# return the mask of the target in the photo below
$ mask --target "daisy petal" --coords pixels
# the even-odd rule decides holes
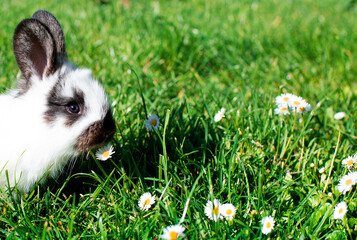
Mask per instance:
[[[343,202],[338,203],[335,207],[333,215],[334,219],[341,219],[341,221],[347,212],[348,211],[346,202],[343,201]]]
[[[152,194],[147,192],[145,193],[140,197],[139,202],[138,204],[140,209],[144,211],[145,211],[149,210],[153,203],[154,205],[155,201],[155,194],[154,196],[150,195]]]
[[[160,120],[158,116],[154,114],[152,114],[147,118],[149,119],[145,120],[145,127],[150,131],[154,131],[154,127],[157,131],[160,125],[160,121],[158,120]]]
[[[114,149],[112,145],[108,145],[98,149],[95,155],[98,160],[105,161],[110,158],[112,157],[112,156],[115,152],[113,151]]]
[[[186,230],[185,229],[183,226],[179,225],[172,225],[174,226],[169,226],[164,229],[162,235],[159,235],[159,238],[170,240],[176,240],[180,237],[184,237],[185,235],[182,233]]]
[[[275,222],[274,218],[270,216],[267,216],[262,219],[262,233],[266,235],[272,231],[274,227],[275,223]]]

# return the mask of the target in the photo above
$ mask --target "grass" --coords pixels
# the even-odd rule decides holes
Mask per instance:
[[[71,0],[58,2],[40,0],[24,2],[15,0],[1,3],[2,20],[0,24],[0,92],[14,85],[18,70],[12,51],[12,33],[21,19],[29,17],[38,9],[44,8],[52,12],[59,20],[64,30],[69,58],[78,65],[90,68],[106,89],[111,100],[118,129],[114,140],[115,156],[106,162],[99,162],[91,156],[79,162],[71,175],[35,188],[20,200],[8,196],[1,198],[0,233],[4,239],[156,239],[166,226],[180,223],[187,199],[191,199],[183,223],[187,239],[355,239],[357,235],[357,202],[355,189],[342,196],[336,187],[341,177],[349,172],[341,163],[343,159],[356,153],[356,95],[357,57],[356,9],[348,0],[260,1],[133,1],[128,5],[115,0],[97,1]],[[286,91],[305,98],[313,107],[313,114],[278,116],[274,115],[275,97]],[[224,203],[231,203],[238,209],[233,221],[211,221],[203,214],[206,202],[215,198]],[[147,212],[140,211],[137,201],[145,191],[157,196],[155,205]],[[157,132],[147,132],[144,121],[149,113],[156,113],[161,118],[161,126]],[[335,204],[346,200],[348,211],[343,221],[334,220],[332,215]],[[273,231],[265,237],[261,230],[261,219],[271,214],[276,222]],[[213,117],[223,106],[227,109],[225,118],[217,123]],[[348,117],[338,121],[333,118],[334,112],[345,111]],[[252,140],[264,146],[259,147]]]

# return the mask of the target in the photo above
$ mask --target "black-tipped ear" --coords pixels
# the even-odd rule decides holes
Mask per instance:
[[[29,80],[32,75],[35,74],[41,79],[55,72],[57,68],[55,49],[56,49],[54,39],[46,26],[42,24],[39,20],[33,19],[25,19],[16,27],[14,35],[13,44],[15,57],[18,65],[24,76],[26,80]]]
[[[53,37],[55,41],[57,54],[59,55],[59,58],[65,58],[62,60],[67,60],[67,56],[65,48],[65,41],[63,32],[61,27],[59,23],[55,17],[49,12],[44,10],[40,10],[36,12],[35,12],[32,18],[39,20],[42,23],[48,28]]]

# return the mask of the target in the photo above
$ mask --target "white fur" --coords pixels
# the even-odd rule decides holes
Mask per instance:
[[[92,78],[91,70],[85,69],[77,69],[73,70],[71,64],[65,64],[54,74],[41,80],[35,74],[31,78],[31,86],[25,94],[18,96],[18,90],[13,90],[4,95],[0,95],[0,186],[3,187],[7,186],[5,172],[8,172],[10,187],[17,185],[21,192],[28,192],[33,185],[42,178],[48,170],[51,176],[56,176],[66,163],[72,158],[79,155],[74,148],[77,139],[84,130],[88,128],[91,124],[103,118],[109,107],[108,100],[103,89],[96,80]],[[86,115],[72,126],[68,127],[64,126],[65,118],[56,118],[54,123],[49,124],[45,122],[44,115],[47,109],[47,97],[49,93],[58,80],[58,77],[61,72],[69,72],[65,75],[64,84],[61,94],[71,97],[74,88],[80,89],[85,94],[85,104],[87,108]]]

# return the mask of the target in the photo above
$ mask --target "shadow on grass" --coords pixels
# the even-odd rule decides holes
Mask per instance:
[[[79,195],[93,192],[101,183],[91,176],[91,172],[95,172],[104,182],[110,173],[112,173],[108,182],[110,187],[114,184],[125,174],[136,186],[139,182],[144,189],[152,186],[152,181],[163,181],[159,176],[159,157],[164,154],[164,145],[169,159],[168,175],[178,177],[185,175],[190,175],[195,179],[198,175],[200,170],[207,160],[213,157],[215,153],[211,150],[216,148],[220,138],[219,133],[215,129],[214,123],[209,119],[204,119],[198,116],[187,116],[187,106],[184,102],[180,108],[170,111],[169,121],[167,124],[165,143],[162,143],[156,132],[149,132],[143,127],[136,131],[134,128],[124,133],[123,129],[118,129],[117,136],[114,140],[113,143],[115,153],[111,159],[104,162],[93,159],[91,155],[81,157],[67,165],[60,176],[56,180],[52,179],[41,187],[44,191],[47,188],[54,192],[63,187],[61,196],[66,197],[73,195]],[[162,136],[163,132],[163,123],[158,133]],[[137,125],[137,123],[127,123],[127,127]]]

